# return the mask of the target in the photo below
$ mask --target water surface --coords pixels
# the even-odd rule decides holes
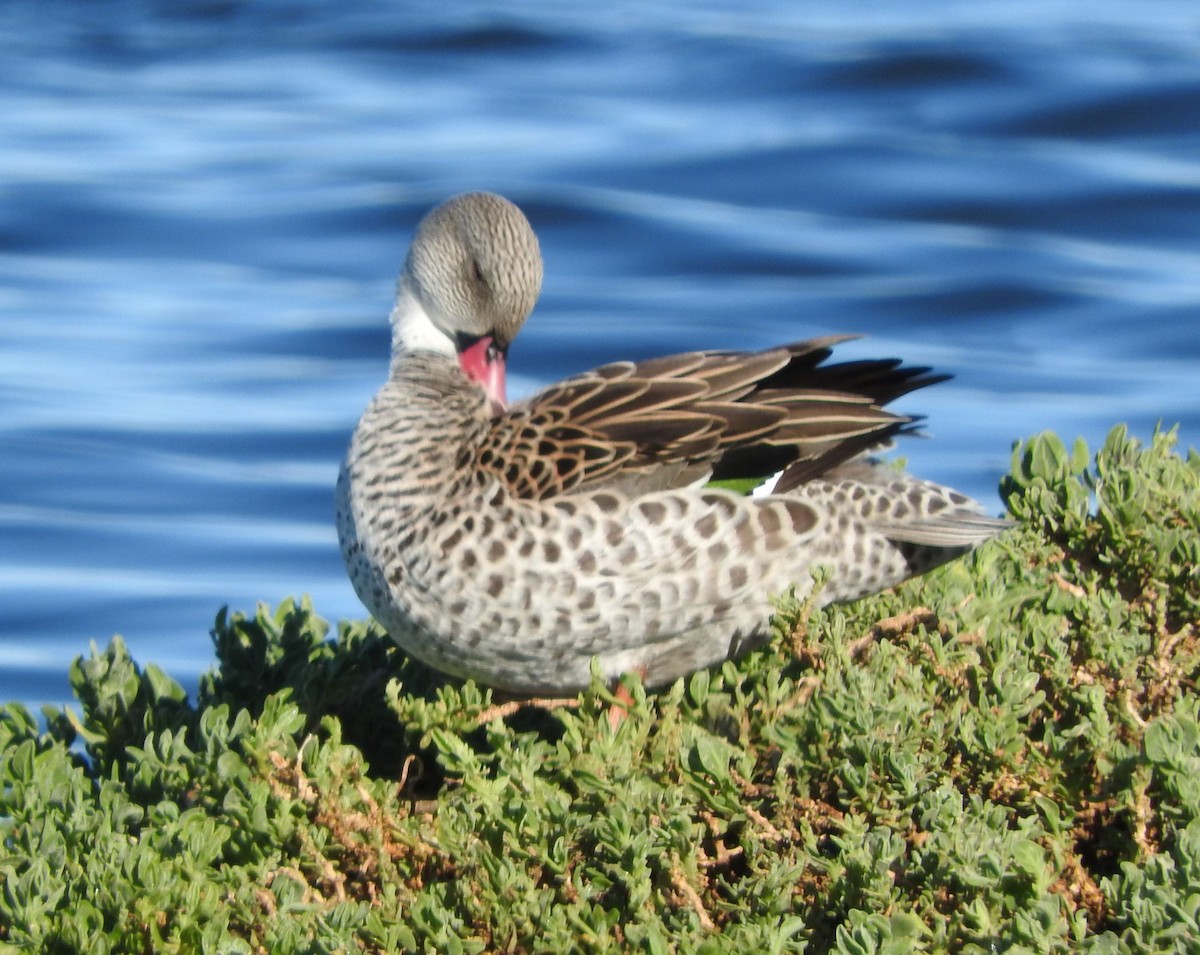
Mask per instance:
[[[901,409],[927,415],[929,439],[904,444],[912,469],[1000,507],[995,491],[1013,440],[1046,428],[1096,444],[1118,420],[1147,437],[1157,420],[1180,424],[1183,443],[1200,444],[1200,333],[1200,13],[1192,3],[937,2],[921,5],[756,2],[733,10],[681,2],[538,8],[516,3],[119,2],[91,7],[52,0],[0,7],[0,685],[0,700],[63,701],[69,659],[120,631],[141,661],[155,661],[190,685],[212,659],[207,632],[215,612],[309,592],[327,618],[362,615],[340,565],[331,515],[332,485],[351,427],[386,370],[391,287],[414,223],[429,206],[465,189],[494,188],[522,204],[540,234],[547,265],[543,299],[512,355],[516,392],[607,360],[704,347],[747,347],[835,332],[864,332],[846,356],[895,355],[956,374],[953,381],[902,400]]]

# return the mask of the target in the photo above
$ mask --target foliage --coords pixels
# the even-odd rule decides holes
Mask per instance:
[[[781,600],[773,646],[650,695],[632,681],[619,694],[600,684],[566,704],[502,701],[485,688],[445,680],[406,657],[371,625],[343,623],[335,641],[307,602],[218,617],[213,633],[218,661],[194,703],[157,667],[138,668],[118,638],[71,667],[80,711],[47,711],[41,723],[15,703],[0,709],[0,952],[829,952],[1200,952],[1200,647],[1200,457],[1179,458],[1167,433],[1143,449],[1116,428],[1089,468],[1087,450],[1044,434],[1016,447],[1002,490],[1018,526],[968,558],[868,601],[820,610],[792,599]]]

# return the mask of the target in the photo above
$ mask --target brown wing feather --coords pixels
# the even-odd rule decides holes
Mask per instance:
[[[854,336],[830,336],[757,352],[693,352],[636,362],[615,362],[552,385],[494,419],[479,448],[478,465],[499,476],[519,496],[538,499],[604,485],[648,489],[680,486],[707,478],[764,477],[783,468],[779,491],[794,488],[910,429],[917,419],[888,412],[881,406],[899,396],[947,377],[891,359],[825,364],[836,344]]]
[[[476,461],[478,468],[499,477],[517,497],[529,499],[541,499],[568,493],[586,482],[600,483],[613,476],[637,454],[637,446],[633,442],[609,440],[592,431],[571,424],[559,408],[513,408],[492,421],[477,448]]]

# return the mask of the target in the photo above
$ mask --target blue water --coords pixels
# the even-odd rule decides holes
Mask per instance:
[[[930,440],[905,442],[911,469],[999,505],[995,490],[1014,439],[1048,428],[1095,443],[1119,420],[1146,437],[1158,419],[1180,423],[1183,444],[1200,445],[1200,5],[1177,2],[999,2],[702,4],[683,2],[585,4],[317,2],[119,2],[90,5],[45,0],[0,5],[0,700],[65,701],[69,660],[119,631],[141,661],[155,661],[190,686],[213,659],[207,631],[219,606],[245,609],[307,591],[327,618],[362,615],[341,568],[331,517],[332,483],[352,425],[386,370],[391,287],[415,220],[432,204],[465,189],[494,188],[522,204],[540,235],[547,264],[543,299],[512,355],[516,392],[607,360],[704,347],[749,347],[832,332],[865,332],[845,355],[895,355],[956,374],[953,381],[904,399],[901,409],[927,414]]]

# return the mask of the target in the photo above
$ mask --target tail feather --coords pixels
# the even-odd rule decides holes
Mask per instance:
[[[1012,526],[1013,522],[1000,518],[993,518],[981,513],[964,511],[923,518],[916,522],[889,522],[876,525],[887,538],[896,543],[906,543],[928,547],[957,549],[974,547],[995,536]]]

